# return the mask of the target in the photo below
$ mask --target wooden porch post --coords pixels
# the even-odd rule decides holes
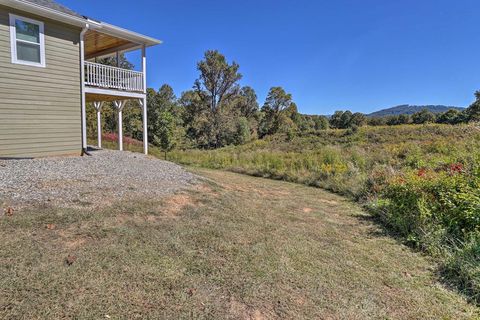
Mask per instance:
[[[140,103],[142,107],[143,123],[143,148],[144,154],[148,155],[148,139],[147,118],[147,101],[146,97],[147,87],[147,80],[146,75],[147,77],[146,69],[147,71],[146,62],[146,47],[144,44],[142,47],[142,61],[143,83],[143,93],[146,95]]]
[[[148,137],[147,118],[147,101],[146,97],[142,99],[139,99],[138,101],[142,109],[143,130],[143,148],[144,154],[148,155]]]
[[[118,145],[119,143],[118,149],[123,152],[123,108],[125,104],[125,101],[114,101],[114,104],[117,110],[118,126]]]
[[[94,106],[97,112],[97,144],[98,148],[102,149],[102,130],[101,117],[101,113],[103,106],[104,102],[103,101],[101,102],[94,102]]]

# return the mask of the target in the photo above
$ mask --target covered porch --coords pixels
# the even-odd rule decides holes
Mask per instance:
[[[103,23],[100,28],[93,25],[83,30],[81,37],[82,120],[82,146],[84,153],[89,154],[86,150],[87,143],[86,132],[86,103],[90,103],[94,106],[97,116],[97,131],[98,147],[102,148],[102,109],[105,103],[112,103],[116,113],[118,124],[119,150],[123,150],[123,110],[127,101],[132,100],[137,102],[142,111],[143,133],[143,152],[148,155],[148,148],[146,82],[146,72],[147,68],[146,51],[147,47],[159,44],[160,41]],[[120,54],[140,50],[141,55],[140,70],[138,71],[127,69],[120,67]],[[103,58],[109,58],[109,65],[96,62]]]

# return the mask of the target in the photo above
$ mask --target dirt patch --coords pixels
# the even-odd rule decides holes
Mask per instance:
[[[317,199],[318,202],[323,203],[329,204],[332,205],[338,205],[339,203],[338,201],[326,199]]]
[[[192,198],[192,196],[188,194],[181,193],[173,196],[167,199],[162,207],[162,212],[166,214],[167,216],[177,218],[180,212],[185,208],[189,206],[193,206],[198,205],[198,202]]]
[[[192,189],[195,191],[203,194],[207,194],[213,196],[217,198],[219,195],[212,187],[207,184],[198,184]]]
[[[89,238],[76,238],[78,239],[69,240],[64,242],[66,248],[70,250],[76,249],[83,246],[84,245],[88,242]]]
[[[233,298],[231,298],[230,302],[230,306],[229,311],[231,315],[235,315],[238,319],[247,319],[248,313],[248,306],[238,301]]]
[[[257,309],[254,309],[243,303],[231,297],[230,302],[230,315],[235,316],[236,319],[251,320],[264,320],[269,318],[264,315],[263,312]]]
[[[93,240],[91,237],[87,236],[77,235],[72,232],[72,230],[59,230],[55,228],[56,229],[47,229],[54,232],[55,232],[58,237],[59,241],[61,242],[62,246],[69,250],[75,250],[85,245]]]
[[[263,188],[251,188],[253,187],[247,185],[243,186],[244,185],[219,184],[224,190],[229,191],[244,193],[253,194],[264,197],[284,197],[290,195],[290,193],[284,190],[282,190],[268,189],[267,187]]]
[[[153,222],[157,221],[159,217],[151,214],[149,215],[134,214],[132,213],[126,212],[124,213],[120,213],[114,216],[105,219],[106,225],[114,227],[123,226],[129,223],[140,224],[147,222]]]
[[[266,319],[260,310],[254,310],[251,316],[251,319],[254,320],[262,320]]]

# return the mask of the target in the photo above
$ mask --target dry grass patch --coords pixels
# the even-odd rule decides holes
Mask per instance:
[[[185,194],[178,194],[171,197],[166,200],[163,206],[163,210],[162,211],[166,213],[168,216],[173,217],[178,217],[178,214],[187,207],[190,206],[195,206],[196,204],[194,199],[189,194],[183,193]]]
[[[478,310],[455,293],[442,287],[433,273],[434,267],[428,260],[382,234],[359,208],[339,197],[314,188],[216,171],[199,171],[207,180],[191,189],[158,201],[141,200],[114,204],[101,209],[33,208],[0,219],[0,319],[104,319],[107,315],[112,319],[331,319],[472,319]]]

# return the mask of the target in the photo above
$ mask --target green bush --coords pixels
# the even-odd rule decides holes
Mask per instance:
[[[479,302],[480,294],[480,272],[479,268],[480,256],[480,177],[477,172],[468,172],[462,164],[458,163],[431,171],[423,169],[394,178],[386,187],[381,196],[384,201],[381,210],[376,210],[382,219],[389,226],[414,245],[438,257],[444,266],[449,279],[462,290],[466,292]]]

